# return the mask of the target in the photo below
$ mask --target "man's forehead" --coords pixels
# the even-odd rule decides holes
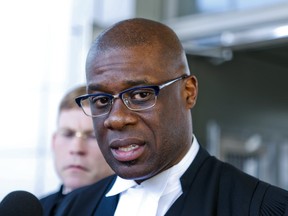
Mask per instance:
[[[136,70],[135,69],[139,70],[143,67],[143,70],[154,70],[160,67],[165,60],[163,58],[163,54],[162,56],[160,50],[155,47],[148,47],[136,46],[138,47],[133,47],[121,49],[113,49],[98,53],[93,57],[91,54],[86,63],[86,75],[88,79],[92,75],[93,77],[95,73],[100,74],[108,70],[125,70],[127,73],[130,69],[132,72]],[[170,62],[166,62],[166,66],[167,64]]]

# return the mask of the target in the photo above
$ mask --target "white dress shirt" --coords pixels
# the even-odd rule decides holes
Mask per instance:
[[[199,145],[195,136],[194,135],[192,144],[189,150],[182,160],[177,164],[170,168],[147,180],[146,180],[139,185],[133,180],[128,180],[121,178],[118,176],[114,184],[110,190],[106,195],[106,197],[112,196],[120,194],[120,198],[114,216],[163,216],[182,193],[180,178],[183,174],[188,168],[194,159],[199,149]]]

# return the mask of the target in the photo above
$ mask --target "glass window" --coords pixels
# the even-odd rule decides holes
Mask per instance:
[[[283,2],[287,2],[287,0],[216,0],[218,1],[212,0],[180,0],[178,6],[178,16],[182,16],[203,13],[212,13],[225,12],[229,11],[247,9],[251,9],[264,6],[277,4]]]

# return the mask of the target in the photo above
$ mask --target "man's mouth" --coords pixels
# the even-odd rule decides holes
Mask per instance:
[[[112,153],[116,160],[123,162],[125,162],[135,160],[139,158],[143,153],[145,148],[145,145],[132,144],[124,146],[111,148]]]
[[[140,145],[132,144],[126,147],[119,147],[118,150],[121,151],[127,152],[130,151],[137,149],[139,146]]]
[[[72,170],[78,171],[76,170],[81,171],[79,170],[83,171],[87,171],[87,168],[84,167],[79,165],[69,165],[67,168],[67,169]]]

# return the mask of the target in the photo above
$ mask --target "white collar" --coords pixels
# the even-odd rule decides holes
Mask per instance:
[[[138,187],[145,187],[146,190],[159,194],[160,193],[162,194],[168,184],[171,185],[171,183],[176,182],[173,180],[178,180],[178,182],[180,178],[188,168],[194,159],[199,149],[199,144],[195,136],[193,136],[193,141],[191,146],[189,150],[179,163],[170,168],[143,182],[139,185],[133,180],[130,180],[124,179],[118,176],[114,184],[110,190],[106,195],[106,197],[113,196],[125,191],[133,187],[137,188]],[[166,194],[169,191],[165,191]]]

